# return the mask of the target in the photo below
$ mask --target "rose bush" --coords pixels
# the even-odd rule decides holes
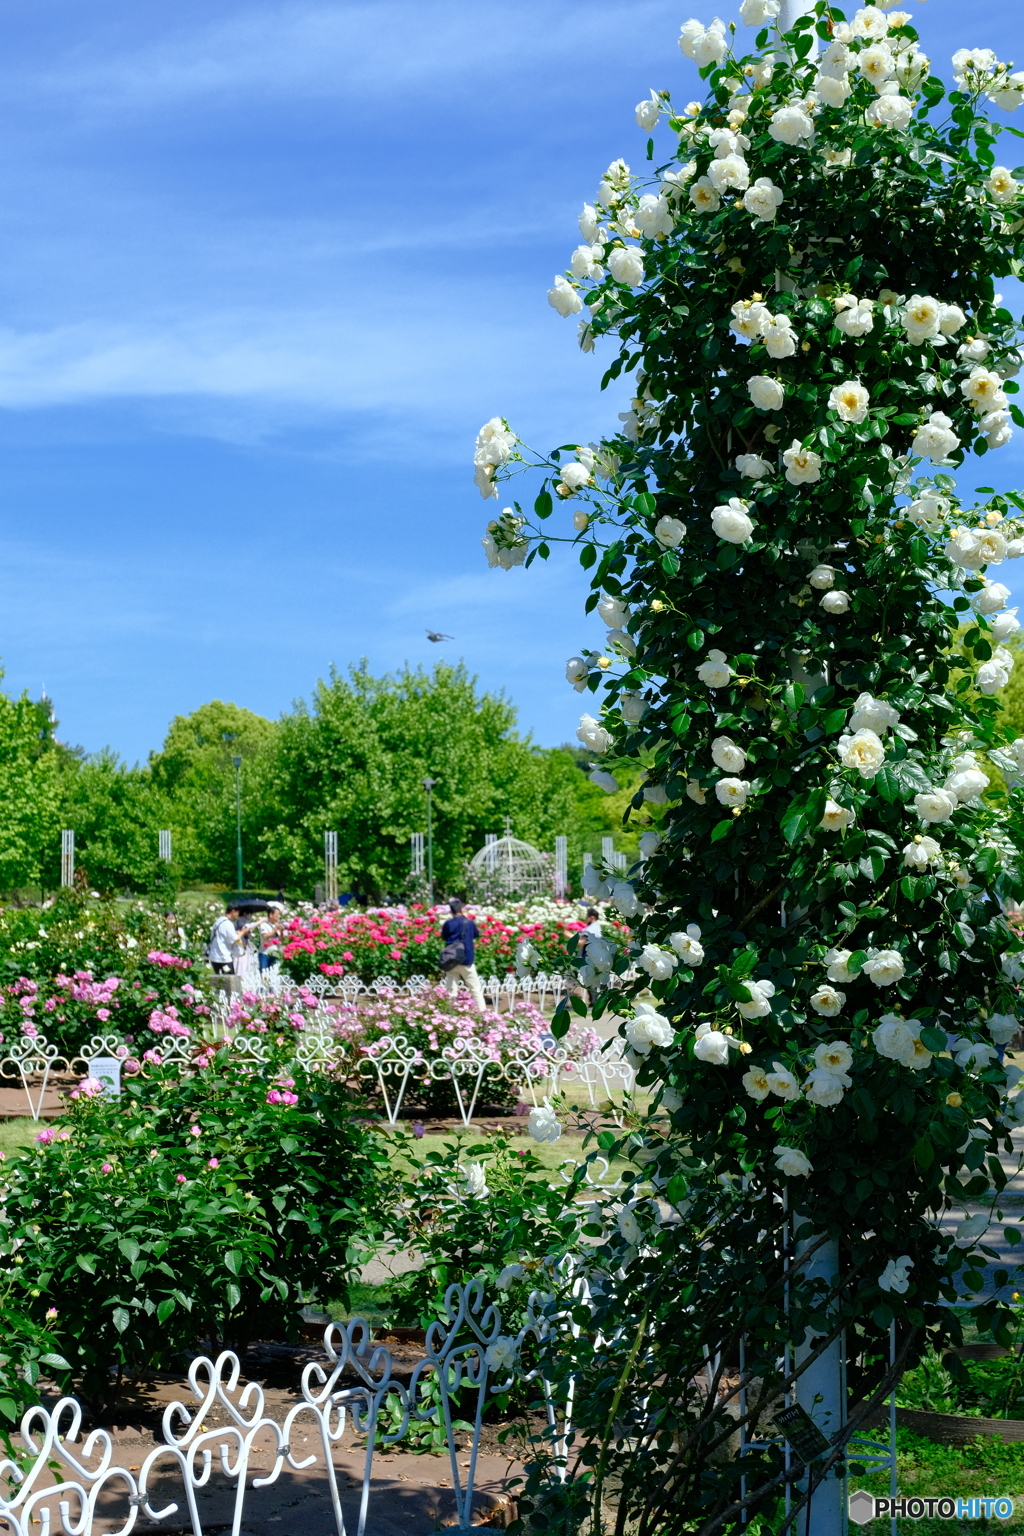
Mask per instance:
[[[600,1517],[605,1479],[614,1471],[620,1524],[708,1533],[775,1523],[787,1474],[777,1449],[732,1453],[738,1412],[755,1442],[769,1402],[791,1388],[818,1412],[803,1375],[811,1346],[845,1337],[852,1396],[875,1403],[929,1334],[957,1336],[956,1295],[982,1291],[986,1251],[969,1222],[955,1244],[934,1222],[944,1204],[976,1200],[1006,1179],[997,1156],[1024,1105],[1007,1097],[1019,1074],[998,1064],[992,1022],[1015,1007],[1002,956],[1018,947],[1000,907],[1022,893],[1017,820],[985,795],[984,757],[1017,763],[993,697],[1014,665],[986,569],[1024,554],[1024,499],[1012,492],[960,498],[955,473],[967,455],[997,452],[1024,418],[1016,403],[1020,328],[994,287],[1024,261],[1024,171],[996,164],[1000,127],[986,112],[1021,105],[1024,79],[986,50],[958,51],[951,92],[933,71],[907,14],[866,5],[850,19],[818,0],[784,37],[772,36],[777,0],[743,0],[742,18],[763,29],[751,45],[722,21],[685,23],[679,45],[707,82],[707,98],[678,110],[665,90],[641,120],[669,127],[669,148],[639,176],[616,159],[579,221],[590,254],[558,284],[558,312],[580,314],[583,351],[618,338],[604,381],[635,375],[635,394],[614,437],[542,457],[506,433],[506,458],[483,490],[496,498],[513,472],[541,470],[533,518],[516,502],[487,532],[526,566],[571,541],[592,581],[588,612],[609,596],[627,607],[629,644],[573,657],[571,685],[592,695],[587,715],[613,737],[597,772],[645,768],[633,814],[658,804],[659,843],[635,874],[606,893],[637,931],[586,971],[600,1007],[622,1015],[641,1084],[661,1084],[662,1116],[603,1143],[636,1157],[635,1199],[598,1250],[599,1300],[551,1355],[550,1372],[583,1403],[570,1476],[553,1486],[538,1525]],[[834,1447],[804,1480],[793,1507],[840,1527],[837,1469],[856,1422],[825,1425]],[[991,1295],[975,1304],[975,1321],[1008,1340],[1006,1311]],[[665,959],[681,929],[700,941],[701,960],[675,966]],[[714,753],[723,735],[746,755],[742,779]],[[812,1279],[807,1261],[835,1244],[839,1262]],[[615,278],[619,250],[635,251],[629,282]],[[647,705],[639,722],[617,704],[623,692]],[[696,1391],[705,1360],[721,1361],[716,1380]],[[649,986],[659,1007],[632,1007],[639,984]],[[746,1399],[732,1384],[741,1357]]]
[[[385,1155],[360,1117],[360,1104],[339,1081],[289,1068],[287,1094],[280,1071],[233,1063],[221,1052],[206,1069],[183,1076],[170,1069],[154,1069],[145,1081],[127,1081],[121,1098],[82,1096],[59,1127],[42,1130],[34,1154],[4,1165],[0,1269],[28,1286],[30,1314],[41,1327],[51,1307],[62,1324],[61,1349],[88,1400],[102,1404],[112,1390],[110,1367],[142,1374],[164,1368],[199,1341],[242,1344],[257,1336],[294,1337],[301,1305],[312,1296],[340,1299],[359,1259],[357,1244],[377,1222],[376,1168]]]

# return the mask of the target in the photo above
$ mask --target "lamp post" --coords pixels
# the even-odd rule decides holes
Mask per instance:
[[[237,880],[238,894],[242,895],[243,877],[243,857],[242,848],[241,815],[240,772],[242,761],[241,756],[234,756],[232,760],[235,771],[236,805],[236,838]]]
[[[434,903],[433,842],[432,829],[432,790],[438,781],[427,776],[422,782],[426,792],[427,800],[427,874],[431,905]]]

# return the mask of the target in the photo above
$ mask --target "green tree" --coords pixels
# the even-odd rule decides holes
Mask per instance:
[[[109,748],[80,760],[71,759],[63,766],[63,823],[76,832],[76,863],[91,884],[103,891],[152,891],[167,883],[167,863],[158,859],[158,832],[172,826],[172,801],[155,783],[150,769],[123,763]]]
[[[232,884],[235,878],[236,818],[234,755],[242,758],[241,773],[244,848],[256,850],[255,839],[264,827],[261,769],[276,740],[277,728],[272,721],[234,704],[213,699],[190,714],[172,718],[162,749],[149,757],[152,785],[169,809],[164,823],[174,834],[175,862],[182,880]],[[245,874],[250,884],[258,880],[259,872],[246,861]]]
[[[17,700],[0,693],[0,803],[4,808],[0,823],[0,889],[11,890],[39,883],[44,877],[45,865],[55,849],[59,855],[59,834],[61,827],[61,753],[53,737],[55,723],[48,701],[33,702],[23,693]]]
[[[259,762],[262,829],[257,835],[265,879],[308,889],[322,876],[324,831],[339,832],[339,884],[362,893],[400,893],[408,877],[410,834],[427,830],[424,777],[434,778],[434,875],[438,886],[461,887],[465,860],[481,847],[486,831],[501,831],[508,815],[515,833],[546,849],[573,824],[576,812],[574,769],[559,752],[545,752],[515,733],[516,710],[503,695],[480,694],[464,667],[439,663],[432,672],[406,668],[397,675],[374,678],[362,663],[343,677],[334,671],[318,685],[311,706],[301,703],[281,720],[274,746]]]

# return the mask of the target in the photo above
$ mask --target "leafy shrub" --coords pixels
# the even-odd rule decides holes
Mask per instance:
[[[72,1108],[65,1127],[41,1131],[38,1151],[8,1169],[0,1263],[8,1273],[17,1264],[36,1290],[34,1317],[55,1306],[65,1331],[66,1353],[87,1397],[102,1402],[110,1391],[110,1372],[157,1370],[198,1339],[241,1344],[258,1335],[293,1336],[299,1308],[312,1292],[342,1297],[357,1260],[357,1240],[373,1222],[378,1144],[357,1118],[357,1105],[339,1082],[293,1070],[285,1082],[270,1072],[229,1062],[222,1052],[209,1068],[183,1078],[165,1068],[147,1081],[129,1081],[121,1098],[82,1098]]]
[[[16,1425],[25,1409],[39,1401],[35,1386],[42,1371],[58,1379],[67,1371],[68,1363],[58,1349],[53,1332],[60,1324],[56,1317],[46,1316],[41,1325],[32,1315],[39,1295],[31,1283],[31,1270],[16,1261],[0,1278],[0,1438],[10,1454],[11,1443],[3,1420]]]

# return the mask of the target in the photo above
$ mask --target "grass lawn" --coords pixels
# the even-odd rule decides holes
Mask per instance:
[[[25,1151],[34,1145],[36,1136],[47,1122],[35,1122],[28,1117],[5,1120],[0,1120],[0,1150],[7,1156]]]
[[[897,1430],[897,1494],[904,1497],[948,1496],[956,1498],[1006,1495],[1014,1500],[1014,1514],[1008,1519],[897,1519],[897,1530],[919,1536],[965,1536],[998,1530],[1015,1533],[1024,1532],[1024,1444],[1005,1444],[990,1437],[980,1437],[969,1446],[942,1446],[902,1428]],[[850,1475],[849,1492],[862,1488],[879,1496],[889,1496],[889,1472],[865,1476]],[[864,1532],[866,1536],[890,1536],[889,1516],[850,1529]]]

